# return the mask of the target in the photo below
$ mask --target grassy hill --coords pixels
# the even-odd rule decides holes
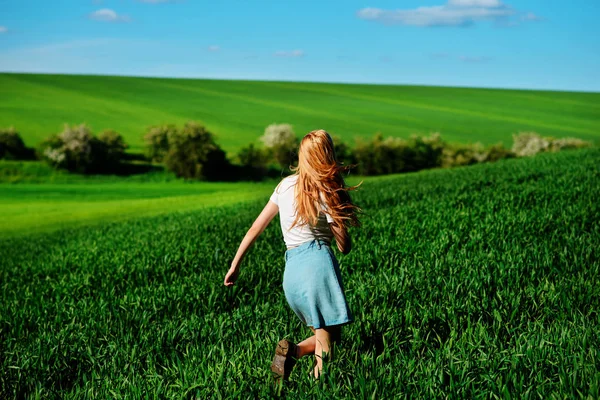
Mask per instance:
[[[197,182],[180,180],[172,173],[162,170],[128,176],[71,174],[65,171],[55,170],[42,162],[21,162],[0,160],[0,240],[10,237],[52,232],[59,230],[94,226],[112,222],[143,218],[165,214],[187,212],[205,208],[239,203],[268,197],[277,181],[228,183],[224,182]]]
[[[94,131],[112,128],[123,134],[134,151],[141,149],[141,137],[147,126],[163,123],[182,123],[191,119],[203,121],[218,137],[219,142],[227,151],[234,151],[258,138],[268,124],[275,122],[291,122],[299,136],[315,128],[324,128],[350,142],[357,137],[369,137],[379,131],[385,135],[406,137],[413,133],[427,134],[438,130],[446,140],[456,142],[511,143],[511,134],[520,131],[532,131],[557,137],[572,136],[588,140],[600,137],[600,94],[538,91],[400,86],[273,82],[170,79],[90,76],[0,74],[0,127],[13,125],[20,131],[28,145],[35,145],[50,134],[59,131],[65,123],[88,123]]]
[[[353,252],[339,258],[347,296],[356,321],[344,328],[342,347],[318,384],[307,377],[313,361],[307,358],[299,361],[282,393],[286,398],[599,398],[600,320],[597,313],[600,306],[600,241],[598,168],[600,149],[594,148],[465,167],[367,179],[354,198],[364,210],[361,229],[352,229]],[[0,190],[0,210],[11,202],[24,212],[10,223],[19,226],[39,210],[43,220],[49,203],[67,213],[79,202],[97,202],[92,212],[120,200],[125,214],[141,213],[138,218],[55,232],[0,239],[0,337],[0,398],[273,398],[275,394],[268,368],[276,342],[284,336],[297,342],[311,333],[288,308],[281,286],[285,250],[278,221],[271,223],[246,256],[238,284],[226,289],[222,280],[243,235],[263,206],[272,187],[261,187],[235,206],[225,199],[213,207],[194,210],[162,202],[163,215],[142,215],[149,203],[138,202],[168,197],[187,198],[186,205],[203,200],[193,196],[215,189],[238,193],[247,188],[206,184],[132,184],[40,184],[30,192],[27,184],[12,185],[15,192]]]

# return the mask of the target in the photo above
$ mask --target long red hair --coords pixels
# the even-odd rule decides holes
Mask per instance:
[[[357,186],[347,187],[341,173],[350,167],[340,165],[337,160],[331,136],[325,130],[315,130],[308,133],[301,141],[298,154],[298,166],[291,169],[298,175],[295,193],[297,216],[292,226],[308,223],[313,226],[317,224],[319,214],[322,210],[321,203],[325,206],[335,225],[339,227],[358,226],[359,222],[357,214],[360,210],[352,201],[348,191],[357,189]]]

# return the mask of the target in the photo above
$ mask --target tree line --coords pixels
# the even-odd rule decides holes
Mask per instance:
[[[296,162],[299,140],[290,124],[272,124],[267,127],[260,139],[261,145],[250,144],[240,149],[233,159],[229,159],[212,134],[200,123],[191,120],[181,127],[171,124],[150,127],[143,137],[144,145],[144,160],[161,164],[181,178],[218,181],[255,180],[278,176]],[[501,143],[485,146],[480,143],[470,144],[455,144],[444,141],[439,133],[422,136],[413,135],[409,138],[385,137],[378,132],[370,140],[358,139],[352,147],[337,137],[333,137],[336,153],[340,162],[353,167],[354,172],[360,175],[377,175],[416,171],[430,168],[462,166],[514,157],[532,156],[538,153],[590,146],[590,142],[574,138],[560,138],[545,137],[533,132],[523,132],[513,136],[513,145],[509,150]],[[131,170],[131,156],[126,151],[128,147],[121,134],[109,129],[95,136],[86,124],[72,126],[66,125],[62,132],[50,136],[35,149],[26,147],[20,135],[14,128],[0,129],[0,159],[19,160],[42,160],[55,168],[83,174],[117,174]]]

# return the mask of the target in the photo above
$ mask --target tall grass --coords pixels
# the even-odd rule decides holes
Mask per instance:
[[[600,287],[599,152],[596,148],[467,167],[369,179],[354,198],[365,211],[362,228],[352,231],[356,249],[340,258],[348,299],[357,321],[345,328],[342,345],[322,380],[315,382],[308,377],[311,361],[303,358],[280,393],[290,398],[393,398],[397,397],[510,398],[597,398],[600,394]],[[23,238],[0,241],[0,397],[128,398],[132,397],[263,398],[278,394],[271,382],[268,369],[275,343],[284,336],[298,342],[309,334],[289,309],[281,289],[284,247],[278,225],[273,223],[255,245],[245,261],[238,285],[228,289],[222,286],[223,276],[241,238],[268,198],[237,204]]]

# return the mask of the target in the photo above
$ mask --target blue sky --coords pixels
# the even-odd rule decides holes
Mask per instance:
[[[405,0],[286,1],[116,0],[0,0],[0,71],[242,79],[376,83],[600,91],[600,0]]]

